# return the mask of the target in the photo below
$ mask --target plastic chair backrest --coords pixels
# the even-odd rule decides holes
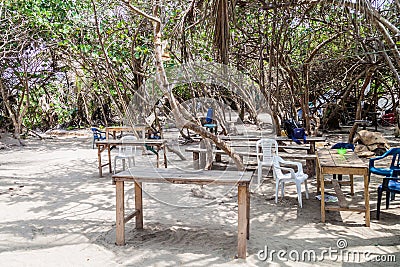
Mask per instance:
[[[98,129],[94,127],[92,127],[91,130],[93,132],[93,136],[95,140],[102,140],[106,139],[105,132],[103,132]]]
[[[339,149],[343,148],[348,149],[352,149],[353,152],[355,148],[354,145],[354,144],[342,142],[340,142],[335,144],[330,148],[333,149]]]
[[[94,135],[99,135],[100,133],[100,132],[97,128],[93,127],[92,126],[91,131],[92,131]]]
[[[122,155],[127,155],[125,156],[131,155],[135,155],[136,153],[136,146],[132,145],[130,146],[126,146],[124,145],[119,147],[119,154]],[[126,143],[130,143],[131,141],[135,141],[138,139],[134,136],[125,136],[121,138],[122,142],[122,144]]]
[[[278,156],[278,144],[276,140],[274,139],[261,139],[257,141],[256,146],[256,151],[259,152],[261,148],[262,154],[262,158],[259,156],[257,156],[257,160],[258,162],[263,161],[261,162],[266,163],[272,166],[274,156]]]
[[[212,108],[208,108],[207,114],[206,117],[206,121],[207,123],[211,123],[213,120],[213,114],[214,116],[213,112],[214,113]]]
[[[283,159],[279,156],[274,156],[273,158],[273,162],[274,178],[277,179],[283,178],[287,179],[287,175],[283,174],[280,164],[282,163],[285,165],[291,165],[291,166],[295,165],[296,166],[295,170],[293,167],[289,167],[289,168],[285,166],[286,170],[291,169],[293,170],[293,174],[292,172],[290,176],[291,179],[304,178],[304,176],[307,176],[306,178],[308,178],[309,177],[305,174],[304,174],[302,165],[300,162],[288,161],[287,161]]]
[[[282,170],[280,168],[280,158],[279,156],[275,156],[272,158],[273,166],[273,175],[275,180],[277,180],[278,177],[282,177],[283,175]]]
[[[388,177],[398,176],[400,173],[400,148],[392,148],[388,150],[382,155],[374,158],[370,158],[369,165],[369,171],[376,174],[380,175],[384,175]],[[389,168],[378,168],[374,166],[375,161],[383,159],[387,157],[392,156],[391,164]]]
[[[400,158],[400,148],[391,148],[382,155],[382,157],[391,156],[389,155],[393,156],[392,159],[390,167],[391,169],[394,168],[399,168]]]

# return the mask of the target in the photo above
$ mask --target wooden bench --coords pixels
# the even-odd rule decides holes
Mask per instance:
[[[279,145],[278,147],[279,151],[293,150],[297,150],[308,151],[310,150],[310,145],[299,145],[295,146],[291,145]]]
[[[366,120],[355,120],[354,122],[358,124],[362,127],[363,127],[363,130],[365,130],[368,125],[369,127],[372,123],[372,121]]]

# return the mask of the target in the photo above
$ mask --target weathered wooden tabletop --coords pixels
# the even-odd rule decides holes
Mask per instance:
[[[152,145],[163,145],[167,143],[167,140],[165,139],[140,139],[136,140],[122,141],[122,139],[111,139],[107,140],[103,140],[95,141],[95,144],[102,145],[145,145],[143,144]]]
[[[347,151],[347,153],[343,155],[339,154],[336,149],[322,149],[317,151],[320,167],[325,169],[324,172],[326,174],[340,174],[340,168],[347,168],[354,169],[359,168],[363,169],[363,172],[359,174],[364,176],[365,168],[368,168],[368,164],[364,162],[352,151]],[[329,171],[330,168],[333,168],[333,170]]]
[[[252,172],[224,171],[200,170],[185,170],[173,168],[164,168],[138,167],[133,167],[125,171],[112,175],[113,181],[121,180],[128,181],[134,180],[143,182],[166,183],[189,184],[213,184],[218,185],[227,184],[250,183],[252,175]]]

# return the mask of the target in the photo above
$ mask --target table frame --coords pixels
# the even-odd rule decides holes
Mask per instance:
[[[343,163],[339,164],[335,163],[335,158],[340,157],[335,150],[324,149],[317,152],[317,177],[318,189],[320,186],[321,200],[321,222],[325,223],[325,210],[344,211],[348,211],[365,212],[365,224],[368,228],[370,225],[370,216],[369,193],[368,166],[361,161],[354,152],[348,153],[346,157],[340,156],[344,158]],[[325,183],[324,174],[331,175],[336,174],[349,175],[351,182],[354,175],[358,175],[363,176],[364,182],[364,197],[365,203],[364,207],[351,207],[339,205],[327,206],[324,201],[325,197]],[[324,155],[325,157],[329,154],[331,157],[331,161],[323,162],[321,159]],[[354,161],[350,163],[348,160],[351,156]],[[340,199],[341,192],[339,189],[339,194],[338,198]],[[340,183],[340,181],[336,183]]]
[[[146,136],[146,130],[148,130],[151,128],[145,125],[136,125],[132,127],[130,126],[113,126],[107,127],[105,128],[106,136],[106,140],[110,140],[109,136],[111,132],[112,133],[115,140],[116,138],[117,140],[116,133],[119,132],[122,134],[124,132],[129,132],[136,131],[134,132],[141,131],[142,133],[142,138],[144,139]]]
[[[99,177],[103,177],[103,167],[109,165],[109,173],[112,173],[111,149],[113,146],[133,146],[131,145],[141,146],[148,145],[153,146],[157,146],[159,152],[159,150],[163,149],[164,166],[167,168],[167,163],[166,148],[167,140],[163,139],[141,139],[133,141],[128,141],[130,142],[119,140],[110,139],[106,140],[96,141],[95,143],[97,147],[98,151],[98,161]],[[101,153],[107,149],[108,158],[108,162],[102,165],[102,158]],[[158,152],[156,155],[156,160],[157,168],[159,168],[159,160],[160,156]]]
[[[116,186],[116,245],[120,246],[125,245],[125,224],[135,217],[136,221],[135,229],[143,229],[143,200],[142,183],[148,182],[153,183],[195,184],[198,185],[230,185],[237,186],[238,194],[238,236],[237,257],[245,259],[247,250],[247,240],[249,239],[250,219],[250,194],[249,187],[252,177],[252,173],[244,172],[242,178],[225,178],[230,177],[238,176],[238,172],[234,171],[223,171],[224,176],[223,179],[217,179],[214,177],[222,175],[220,171],[185,172],[177,169],[158,169],[138,167],[134,167],[122,172],[116,174],[112,176],[113,182]],[[135,210],[130,214],[125,217],[124,196],[124,182],[134,182],[135,200]]]

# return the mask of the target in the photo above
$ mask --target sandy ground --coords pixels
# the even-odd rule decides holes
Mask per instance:
[[[310,199],[306,200],[303,193],[303,209],[298,207],[294,186],[286,186],[286,196],[275,205],[274,196],[274,180],[268,177],[260,189],[252,185],[250,237],[248,244],[248,256],[246,260],[235,259],[237,244],[237,199],[235,189],[220,186],[200,188],[192,185],[144,184],[144,230],[134,230],[134,219],[126,225],[126,245],[121,247],[115,246],[115,187],[111,183],[111,176],[106,169],[104,177],[98,178],[96,150],[91,149],[91,136],[67,136],[44,140],[29,137],[24,147],[12,146],[13,141],[2,134],[1,142],[8,145],[0,153],[0,266],[228,266],[352,266],[360,262],[367,266],[397,266],[394,262],[376,262],[378,256],[387,261],[400,260],[400,200],[392,202],[388,211],[382,207],[381,221],[376,221],[376,187],[382,179],[372,176],[370,185],[371,227],[364,227],[364,214],[355,212],[327,212],[327,223],[320,223],[320,203],[316,198],[316,177],[309,178]],[[169,165],[182,168],[192,168],[191,155],[186,154],[188,161],[182,161],[172,153],[168,153]],[[150,166],[154,163],[154,155],[136,157],[136,165]],[[126,189],[126,207],[133,208],[133,186],[128,185]],[[355,202],[362,203],[362,178],[357,178]],[[304,251],[315,251],[317,259],[301,260]],[[268,249],[268,259],[262,259],[265,255],[259,251]],[[348,246],[339,248],[345,241]],[[367,262],[366,256],[374,260]]]

